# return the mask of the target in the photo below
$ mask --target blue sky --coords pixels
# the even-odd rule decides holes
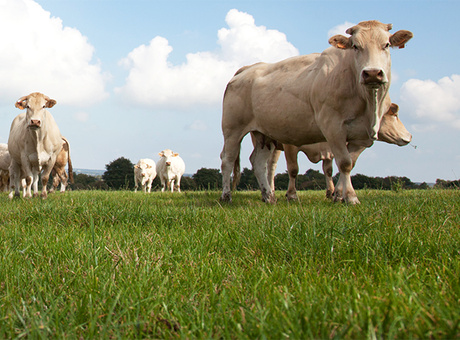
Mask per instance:
[[[390,90],[391,100],[400,106],[400,117],[413,136],[412,146],[399,147],[379,142],[362,154],[353,172],[374,176],[406,176],[417,182],[433,182],[438,178],[449,180],[460,178],[460,86],[459,45],[456,38],[460,1],[352,1],[265,0],[243,1],[53,0],[0,0],[0,118],[0,142],[7,142],[11,120],[21,112],[14,107],[16,99],[38,90],[59,102],[50,110],[61,128],[61,133],[70,140],[73,165],[77,168],[104,169],[106,164],[121,156],[128,158],[135,164],[140,158],[151,158],[156,161],[161,150],[169,148],[179,153],[186,163],[186,173],[194,173],[201,168],[220,168],[220,154],[223,143],[220,125],[222,95],[228,81],[239,67],[259,61],[274,62],[294,55],[320,52],[327,48],[329,37],[361,21],[373,19],[393,24],[393,32],[404,28],[415,34],[404,50],[392,50],[392,84]],[[320,170],[322,165],[309,163],[305,156],[299,154],[300,173],[312,168]],[[249,167],[250,141],[248,137],[243,141],[242,166]],[[281,157],[277,172],[285,172],[285,160]]]

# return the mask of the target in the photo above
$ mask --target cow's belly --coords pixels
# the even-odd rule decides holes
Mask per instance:
[[[255,130],[260,132],[281,143],[295,145],[297,146],[325,141],[325,139],[313,116],[306,113],[291,113],[289,112],[281,113],[266,112],[257,116]]]

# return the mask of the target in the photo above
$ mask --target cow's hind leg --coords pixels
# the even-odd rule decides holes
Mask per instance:
[[[254,134],[256,138],[257,142],[251,155],[250,160],[262,194],[262,201],[269,203],[276,203],[276,198],[273,191],[271,189],[268,179],[268,161],[272,155],[275,148],[274,141],[267,137],[262,134],[256,132]]]
[[[290,145],[284,145],[286,163],[289,177],[289,182],[288,189],[286,193],[286,197],[288,201],[291,200],[298,200],[298,197],[296,193],[296,178],[298,174],[299,170],[298,161],[297,154],[298,156],[298,150],[296,146]]]
[[[332,198],[332,195],[334,191],[334,185],[332,177],[333,171],[333,160],[331,159],[323,159],[322,164],[323,172],[325,176],[326,186],[326,197],[328,198]]]
[[[222,184],[222,190],[221,201],[228,202],[232,202],[231,191],[231,175],[236,167],[236,162],[239,162],[240,145],[242,138],[237,138],[231,137],[225,138],[224,134],[224,144],[223,149],[220,156],[221,160]]]
[[[21,170],[19,165],[13,160],[11,160],[10,167],[9,166],[10,180],[10,188],[9,199],[13,199],[13,197],[20,197],[19,186],[20,188],[21,176]]]

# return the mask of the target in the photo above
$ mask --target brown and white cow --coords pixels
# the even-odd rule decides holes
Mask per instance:
[[[297,159],[297,154],[301,151],[306,155],[311,162],[316,163],[322,160],[322,166],[326,182],[326,197],[331,198],[334,190],[334,186],[332,178],[333,168],[332,164],[334,156],[327,142],[323,142],[301,146],[299,147],[282,143],[281,147],[274,151],[268,165],[268,178],[272,190],[274,190],[274,179],[277,162],[281,153],[280,148],[284,150],[287,167],[287,171],[289,176],[289,186],[285,196],[289,200],[297,200],[295,183],[299,169]],[[399,146],[404,146],[411,142],[412,136],[400,120],[398,114],[399,108],[397,104],[392,103],[387,113],[382,118],[378,135],[378,141],[382,141],[391,144],[395,144]]]
[[[26,186],[25,197],[32,197],[31,188],[33,183],[34,196],[38,196],[38,183],[40,172],[42,175],[42,188],[41,197],[47,198],[47,191],[46,186],[57,157],[62,148],[62,137],[59,129],[53,117],[46,109],[54,106],[56,101],[40,93],[36,92],[23,97],[16,102],[15,106],[20,109],[27,111],[20,114],[13,120],[10,131],[8,142],[8,147],[11,158],[10,171],[10,192],[9,197],[13,199],[13,190],[15,196],[19,196],[19,191],[21,178],[25,179]]]
[[[57,157],[53,168],[51,174],[53,181],[49,192],[54,192],[57,188],[60,182],[60,192],[65,192],[69,178],[71,183],[74,183],[72,162],[70,156],[70,145],[68,141],[65,137],[62,137],[62,147]],[[68,164],[68,173],[67,175],[66,168]]]
[[[351,183],[350,174],[361,149],[370,146],[377,137],[381,118],[388,109],[383,100],[388,92],[391,79],[391,66],[390,47],[403,47],[413,36],[411,32],[403,30],[390,34],[391,24],[383,24],[377,21],[366,21],[348,29],[349,38],[338,34],[329,39],[331,46],[319,55],[294,57],[274,64],[260,63],[240,69],[227,85],[223,101],[222,127],[224,139],[224,145],[221,153],[223,182],[222,201],[231,201],[230,177],[233,169],[238,167],[240,144],[245,135],[252,132],[256,140],[256,145],[250,159],[262,193],[262,200],[268,202],[276,202],[267,177],[267,163],[274,149],[275,141],[298,146],[327,141],[336,158],[342,184],[334,193],[337,200],[342,200],[347,203],[355,204],[359,202]]]

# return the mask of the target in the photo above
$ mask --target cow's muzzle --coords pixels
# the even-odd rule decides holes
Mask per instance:
[[[364,69],[361,74],[362,83],[367,86],[372,87],[379,87],[384,84],[388,82],[385,73],[382,69]]]
[[[41,120],[37,119],[31,119],[29,123],[28,127],[32,129],[37,129],[41,127]]]

